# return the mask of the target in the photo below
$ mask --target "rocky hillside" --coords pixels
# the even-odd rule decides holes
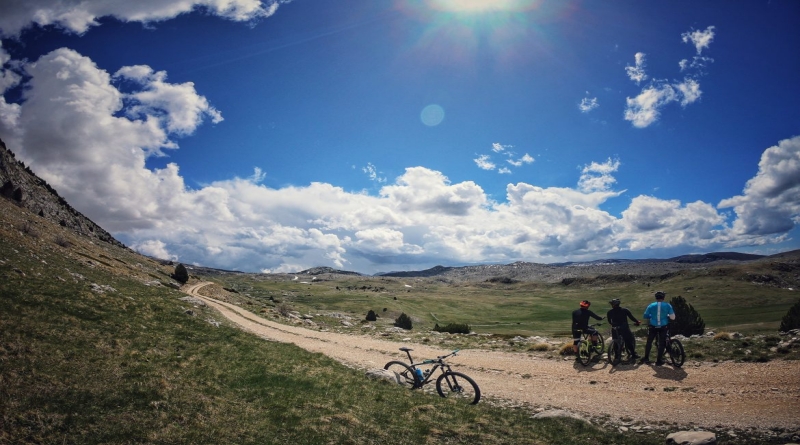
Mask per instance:
[[[7,149],[4,142],[0,139],[0,196],[8,199],[20,206],[41,217],[58,224],[84,236],[117,246],[124,247],[121,243],[105,230],[75,209],[46,182],[37,176],[26,166],[20,161],[16,159],[14,153]]]

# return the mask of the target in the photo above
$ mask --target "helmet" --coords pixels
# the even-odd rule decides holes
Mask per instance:
[[[655,294],[655,298],[658,299],[665,299],[666,294],[662,291],[657,291]]]
[[[618,306],[620,303],[620,299],[613,299],[608,302],[613,306]]]
[[[580,307],[583,308],[588,308],[591,304],[588,300],[584,300],[580,302]]]

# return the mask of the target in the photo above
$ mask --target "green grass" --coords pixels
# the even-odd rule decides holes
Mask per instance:
[[[608,300],[618,297],[638,318],[653,299],[654,289],[665,290],[669,298],[681,295],[702,315],[708,330],[744,331],[751,334],[777,332],[781,318],[800,297],[797,291],[761,285],[728,276],[712,276],[708,271],[675,273],[664,279],[644,279],[606,284],[574,284],[570,285],[533,283],[502,284],[478,283],[451,285],[429,280],[411,280],[380,278],[354,278],[337,281],[319,281],[308,284],[262,278],[255,279],[253,274],[223,277],[224,286],[234,288],[258,301],[264,302],[271,296],[292,306],[300,312],[315,312],[338,311],[362,318],[371,308],[380,316],[395,317],[402,313],[410,314],[419,330],[431,330],[435,324],[467,323],[477,332],[509,336],[554,335],[568,335],[571,321],[570,314],[584,298],[593,302],[591,309],[602,316],[609,310]]]

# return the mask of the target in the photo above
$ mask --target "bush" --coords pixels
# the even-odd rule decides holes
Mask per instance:
[[[402,314],[398,317],[397,317],[395,321],[394,326],[402,328],[407,330],[411,330],[412,328],[412,321],[410,317],[404,313],[400,313]]]
[[[176,267],[174,272],[172,278],[181,283],[184,284],[189,281],[189,275],[187,270],[184,265],[179,263]]]
[[[369,310],[366,316],[366,320],[369,321],[375,321],[377,320],[377,316],[375,312],[373,310]]]
[[[437,323],[434,327],[433,330],[437,332],[446,332],[454,334],[457,333],[465,334],[469,334],[471,330],[469,324],[459,323],[451,323],[441,328]]]
[[[703,335],[705,328],[705,323],[696,310],[682,296],[678,296],[671,299],[670,303],[675,311],[676,319],[670,323],[670,331],[671,335],[681,335],[688,337],[695,335]]]
[[[799,301],[791,307],[788,311],[786,315],[782,318],[781,323],[779,330],[781,332],[787,332],[791,330],[800,328],[800,301]]]

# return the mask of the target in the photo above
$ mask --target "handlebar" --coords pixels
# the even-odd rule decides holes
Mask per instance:
[[[433,363],[440,362],[444,359],[451,356],[456,356],[460,349],[455,350],[449,354],[441,356],[437,356],[437,358],[435,359],[426,359],[421,362],[423,364],[428,364]]]

